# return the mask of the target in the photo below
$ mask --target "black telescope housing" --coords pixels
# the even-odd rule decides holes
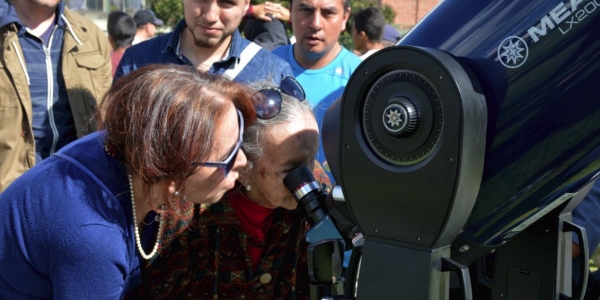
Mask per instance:
[[[571,245],[573,233],[578,236],[582,250],[587,248],[584,229],[572,223],[571,211],[585,196],[600,169],[600,58],[600,2],[596,0],[495,0],[444,0],[394,47],[382,49],[364,61],[352,75],[341,97],[326,112],[322,132],[326,158],[347,206],[349,218],[365,240],[356,248],[346,278],[350,280],[344,298],[352,299],[582,299],[587,276],[585,264],[581,268],[582,283],[575,289],[571,282]],[[304,203],[314,220],[327,218],[328,210],[316,212],[317,203],[328,197],[320,196]],[[590,254],[583,251],[584,262]]]

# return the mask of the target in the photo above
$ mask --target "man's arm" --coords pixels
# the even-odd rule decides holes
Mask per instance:
[[[112,84],[112,66],[109,45],[108,39],[105,37],[103,32],[99,31],[102,37],[99,45],[101,54],[104,60],[101,67],[102,73],[101,71],[102,76],[101,81],[105,94],[109,90]],[[98,107],[100,107],[105,96],[101,94],[97,100]]]

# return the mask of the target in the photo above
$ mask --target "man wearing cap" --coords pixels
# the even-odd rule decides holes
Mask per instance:
[[[154,12],[150,10],[140,10],[136,12],[133,19],[136,25],[137,29],[132,45],[134,45],[154,37],[155,36],[156,28],[163,25],[163,20],[156,18]]]
[[[388,24],[386,24],[384,30],[384,32],[382,38],[382,44],[386,47],[393,46],[400,40],[401,36],[399,32],[392,26]]]
[[[283,77],[292,75],[290,67],[286,62],[257,45],[243,38],[237,30],[250,4],[250,0],[230,0],[225,3],[221,0],[183,0],[184,19],[177,25],[173,31],[133,46],[127,49],[117,69],[114,80],[146,64],[159,63],[183,64],[191,65],[210,74],[221,75],[230,79],[244,84],[268,80],[278,85]]]
[[[368,7],[357,12],[354,17],[353,28],[352,26],[351,35],[355,50],[361,54],[360,57],[363,60],[386,46],[382,44],[382,37],[386,23],[384,15],[380,9],[373,7]]]

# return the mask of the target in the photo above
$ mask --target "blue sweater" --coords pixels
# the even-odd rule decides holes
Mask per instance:
[[[139,255],[136,250],[132,219],[132,211],[128,180],[124,168],[120,162],[108,156],[103,150],[104,132],[97,132],[70,144],[57,153],[28,171],[10,185],[0,196],[0,279],[0,299],[118,299],[131,288],[141,283],[139,271]]]

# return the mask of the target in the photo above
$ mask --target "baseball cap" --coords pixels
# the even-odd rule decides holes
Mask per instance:
[[[149,10],[140,10],[135,13],[134,18],[133,18],[136,24],[137,25],[151,23],[155,25],[156,26],[162,26],[164,22],[160,19],[156,18],[156,17],[153,11]]]
[[[398,31],[392,26],[388,24],[386,24],[384,30],[384,32],[382,38],[385,40],[390,41],[396,43],[401,37]]]

